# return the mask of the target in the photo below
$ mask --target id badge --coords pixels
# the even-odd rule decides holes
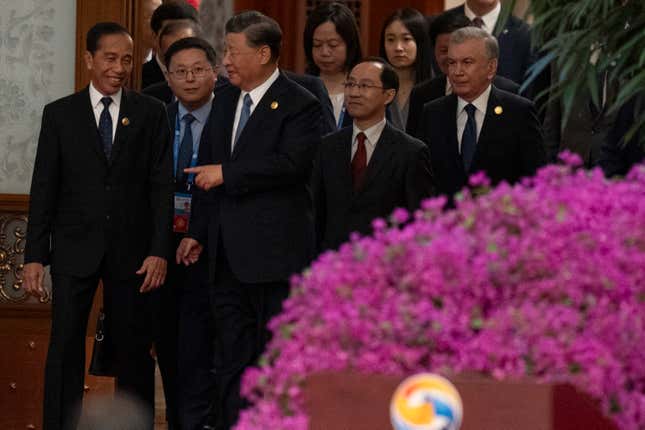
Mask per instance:
[[[187,233],[191,210],[192,197],[190,194],[182,193],[174,193],[174,209],[173,228],[173,232],[178,233]]]

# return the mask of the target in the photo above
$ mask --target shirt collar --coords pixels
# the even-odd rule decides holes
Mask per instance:
[[[488,102],[491,91],[491,84],[490,84],[483,93],[478,97],[470,103],[473,104],[476,108],[476,109],[484,114],[486,113],[487,107]],[[469,103],[460,97],[458,97],[458,104],[457,113],[458,115],[463,111],[465,106]]]
[[[189,111],[181,102],[178,102],[178,115],[181,120],[184,116],[184,115],[190,112],[195,118],[196,121],[200,123],[205,123],[210,113],[212,106],[212,101],[214,96],[211,92],[211,96],[208,102],[193,111]]]
[[[383,118],[381,121],[366,129],[367,130],[362,130],[358,128],[355,122],[353,123],[352,146],[356,140],[357,135],[361,132],[365,134],[367,139],[367,143],[372,146],[376,145],[377,142],[386,124],[386,118]]]
[[[89,92],[92,109],[96,109],[101,103],[101,99],[105,96],[96,89],[92,82],[90,82],[89,87]],[[117,92],[108,96],[112,99],[112,103],[118,107],[120,104],[122,93],[122,87]]]
[[[254,108],[271,86],[279,77],[279,69],[276,67],[273,73],[261,84],[249,92],[245,91],[240,92],[242,99],[248,93],[253,103],[253,108]]]
[[[499,16],[501,11],[501,2],[498,2],[494,9],[488,13],[480,17],[483,21],[485,26],[485,30],[491,33],[493,32]],[[477,15],[471,10],[466,2],[464,5],[464,10],[466,17],[472,21]]]

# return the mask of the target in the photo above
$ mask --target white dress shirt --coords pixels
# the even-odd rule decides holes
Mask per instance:
[[[482,28],[490,34],[492,34],[500,14],[501,8],[501,2],[498,2],[494,9],[488,13],[480,17],[484,24]],[[466,3],[464,6],[465,16],[472,21],[477,15],[470,9]]]
[[[89,91],[90,99],[96,121],[97,129],[99,125],[100,116],[104,108],[104,106],[101,100],[105,96],[96,89],[92,83],[89,84]],[[112,141],[114,141],[119,115],[120,105],[122,93],[122,89],[119,89],[118,92],[109,96],[112,100],[112,103],[110,104],[108,109],[112,120]]]
[[[379,139],[386,124],[386,120],[384,117],[381,121],[370,127],[365,130],[361,130],[354,122],[353,127],[351,154],[351,158],[352,160],[357,150],[357,136],[360,132],[364,133],[366,137],[365,141],[366,153],[366,165],[368,165]]]
[[[252,103],[250,109],[250,114],[249,119],[260,101],[271,86],[279,77],[279,70],[276,66],[276,68],[269,78],[249,92],[245,91],[241,91],[238,101],[235,114],[231,140],[231,150],[233,150],[233,146],[235,143],[235,137],[241,114],[244,96],[249,93]]]
[[[491,90],[491,84],[487,88],[478,98],[471,102],[476,108],[475,117],[477,127],[476,134],[478,140],[482,128],[487,109],[487,106]],[[461,141],[468,117],[468,115],[464,108],[469,102],[466,101],[459,97],[458,96],[457,111],[457,136],[460,154],[461,152]]]

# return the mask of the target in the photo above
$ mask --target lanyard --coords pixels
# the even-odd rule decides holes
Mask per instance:
[[[173,151],[174,175],[175,179],[177,176],[177,169],[178,159],[181,142],[180,122],[179,117],[179,113],[177,113],[176,117],[174,135]],[[193,142],[193,148],[191,160],[189,167],[193,167],[197,166],[198,152]],[[187,178],[187,188],[189,189],[194,181],[195,173],[190,173]],[[186,126],[191,126],[187,124]]]

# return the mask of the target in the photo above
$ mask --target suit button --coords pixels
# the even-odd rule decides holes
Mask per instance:
[[[109,221],[110,219],[110,215],[106,215],[106,220]]]
[[[106,185],[105,188],[106,191],[110,191],[111,190],[111,186],[110,185]]]

